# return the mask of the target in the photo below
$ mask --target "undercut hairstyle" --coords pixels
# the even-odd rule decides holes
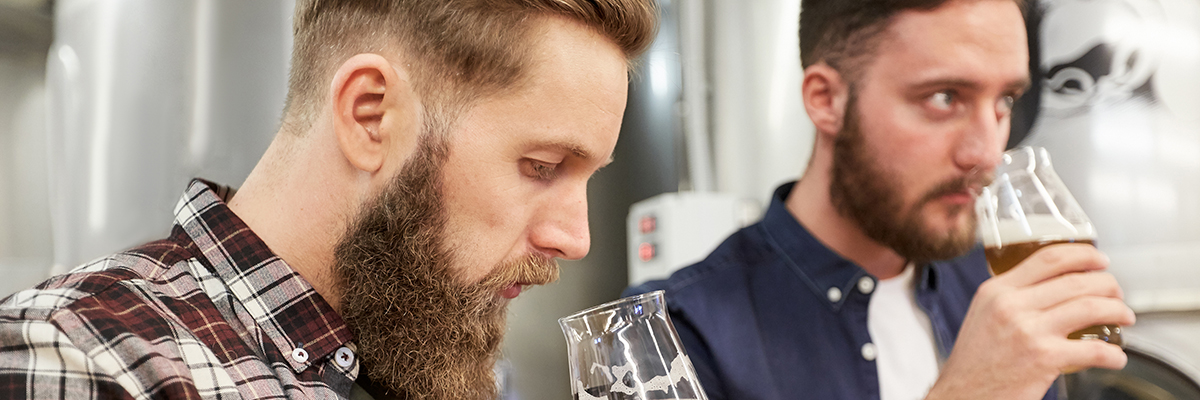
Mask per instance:
[[[980,0],[803,0],[800,16],[799,30],[801,61],[803,69],[822,61],[842,74],[853,85],[870,59],[874,55],[895,15],[906,10],[927,11],[935,9],[951,1],[984,1]],[[1007,0],[1015,2],[1024,14],[1026,8],[1026,0]]]
[[[334,72],[347,59],[362,52],[380,54],[394,63],[402,63],[410,75],[412,86],[427,108],[426,115],[442,119],[453,119],[455,114],[473,101],[512,88],[521,82],[528,67],[532,30],[539,17],[557,16],[580,23],[612,41],[621,49],[630,65],[652,42],[657,30],[657,11],[653,0],[298,0],[293,25],[294,41],[290,79],[283,121],[288,130],[298,134],[308,130],[323,105]]]

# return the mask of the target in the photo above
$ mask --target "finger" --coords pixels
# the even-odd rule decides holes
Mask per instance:
[[[1108,265],[1108,258],[1094,247],[1086,244],[1069,243],[1048,246],[1035,252],[1011,270],[997,277],[1012,286],[1021,287],[1029,286],[1066,273],[1105,270]]]
[[[1112,298],[1098,297],[1081,297],[1063,303],[1050,309],[1039,317],[1039,322],[1051,332],[1064,337],[1068,334],[1094,325],[1112,324],[1124,326],[1131,326],[1137,321],[1133,311],[1121,301]]]
[[[1013,294],[1020,296],[1024,303],[1030,307],[1037,309],[1046,309],[1076,298],[1088,296],[1123,299],[1123,293],[1116,279],[1112,274],[1105,272],[1090,272],[1088,273],[1070,273],[1052,278],[1025,288]]]
[[[1103,368],[1117,370],[1124,368],[1128,360],[1127,356],[1122,349],[1118,346],[1095,340],[1072,340],[1063,338],[1061,342],[1056,343],[1058,352],[1064,364],[1060,367],[1060,371],[1076,371],[1088,368]]]

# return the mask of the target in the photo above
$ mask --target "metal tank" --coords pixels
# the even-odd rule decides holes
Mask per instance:
[[[167,235],[173,221],[173,206],[191,178],[201,176],[227,185],[238,185],[248,175],[276,131],[283,104],[291,42],[290,23],[292,4],[288,1],[190,0],[186,1],[122,0],[61,0],[54,3],[55,40],[49,52],[46,75],[50,112],[48,137],[55,274],[92,258]]]
[[[0,281],[0,297],[45,279],[52,252],[48,198],[48,164],[46,160],[46,95],[44,73],[47,53],[52,37],[51,7],[47,1],[13,0],[0,0],[0,274],[6,278]]]

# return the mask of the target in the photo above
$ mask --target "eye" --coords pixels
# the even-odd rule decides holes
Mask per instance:
[[[928,100],[929,105],[936,110],[943,111],[949,111],[952,109],[955,99],[956,101],[955,95],[952,91],[944,90],[933,94]]]
[[[551,180],[557,177],[558,171],[557,169],[558,165],[530,159],[523,159],[520,164],[521,173],[526,176],[539,180],[546,181]]]
[[[996,105],[997,113],[1006,116],[1011,114],[1013,107],[1015,103],[1015,96],[1011,95],[1006,95],[998,99]]]

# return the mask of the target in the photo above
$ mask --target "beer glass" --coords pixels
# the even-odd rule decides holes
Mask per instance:
[[[1048,152],[1041,147],[1024,147],[1004,152],[993,183],[982,190],[976,202],[976,210],[980,236],[984,244],[986,257],[992,274],[997,275],[1008,271],[1040,248],[1054,244],[1075,242],[1095,245],[1096,234],[1089,219],[1052,168]],[[1123,346],[1121,327],[1114,325],[1099,325],[1072,333],[1068,338],[1101,340]]]
[[[662,290],[625,298],[588,309],[567,317],[561,318],[559,322],[567,341],[572,390],[576,400],[622,399],[659,400],[707,399],[696,378],[692,365],[666,312]]]

